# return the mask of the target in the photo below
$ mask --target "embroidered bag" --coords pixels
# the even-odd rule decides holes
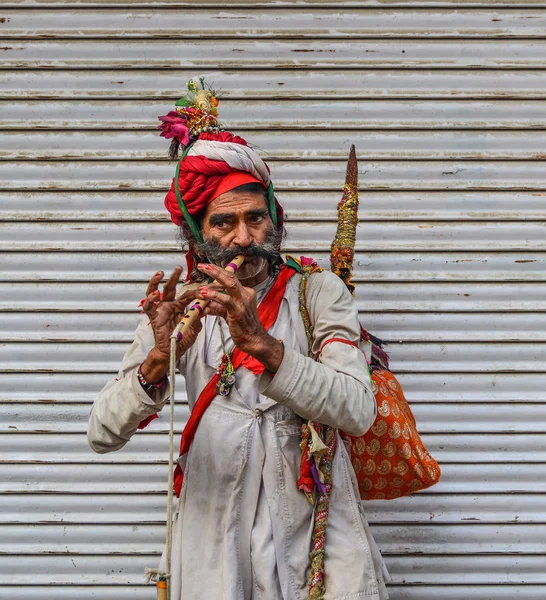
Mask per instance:
[[[426,449],[417,430],[414,416],[397,379],[388,368],[388,356],[382,348],[383,342],[370,334],[361,327],[360,349],[366,354],[371,352],[371,362],[370,366],[372,387],[377,405],[377,416],[371,428],[363,436],[352,436],[340,431],[341,438],[348,444],[352,464],[357,478],[361,500],[393,499],[411,494],[419,490],[428,488],[438,482],[441,474],[439,465]],[[322,269],[308,259],[304,259],[300,262],[291,257],[289,262],[299,264],[299,270],[303,273],[300,285],[300,310],[308,335],[310,349],[312,345],[312,328],[306,301],[306,292],[308,279],[311,273]]]

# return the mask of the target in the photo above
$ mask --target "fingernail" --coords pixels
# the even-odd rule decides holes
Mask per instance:
[[[202,263],[198,265],[199,269],[211,270],[211,265],[207,263]]]

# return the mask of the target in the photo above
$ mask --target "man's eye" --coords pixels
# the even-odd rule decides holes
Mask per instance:
[[[263,222],[264,216],[262,215],[256,215],[252,217],[251,218],[251,222],[254,223],[260,223],[262,220]]]

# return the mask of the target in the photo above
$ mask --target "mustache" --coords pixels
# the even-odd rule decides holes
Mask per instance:
[[[228,248],[222,247],[217,238],[213,237],[198,245],[199,254],[204,255],[211,263],[220,264],[229,262],[238,255],[242,255],[248,257],[255,257],[269,260],[278,257],[280,252],[280,237],[272,228],[266,235],[262,243],[258,244],[252,240],[250,245],[243,247],[239,245],[235,245]]]

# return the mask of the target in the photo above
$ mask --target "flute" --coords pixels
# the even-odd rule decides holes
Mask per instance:
[[[171,340],[174,336],[178,342],[181,340],[188,327],[190,327],[200,316],[210,300],[196,300],[190,307],[173,332],[171,336]],[[245,255],[237,255],[225,268],[225,270],[231,273],[235,273],[243,263],[245,259]]]

